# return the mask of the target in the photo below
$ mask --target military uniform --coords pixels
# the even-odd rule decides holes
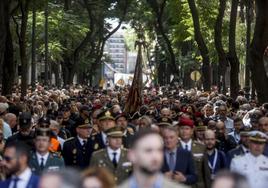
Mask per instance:
[[[229,167],[230,165],[230,164],[233,158],[237,157],[238,156],[243,155],[249,152],[247,148],[241,144],[242,145],[240,145],[233,149],[228,152],[226,156],[227,156],[227,163]]]
[[[31,156],[29,163],[29,167],[31,168],[32,172],[36,174],[36,175],[40,175],[43,171],[54,171],[59,170],[64,167],[64,162],[63,160],[58,154],[54,153],[49,153],[46,163],[45,162],[44,167],[41,167],[38,161],[38,158],[36,153],[33,153]]]
[[[72,166],[76,167],[85,168],[89,166],[90,159],[93,152],[93,148],[92,143],[90,139],[88,139],[86,144],[82,146],[78,138],[77,137],[73,137],[67,140],[66,140],[64,144],[62,153],[64,160],[66,166]]]
[[[106,148],[106,143],[107,145],[105,138],[106,140],[106,132],[102,131],[96,134],[91,136],[91,140],[93,144],[94,151],[98,151],[98,150]],[[98,114],[97,118],[99,122],[100,121],[107,120],[107,119],[115,121],[115,119],[111,114],[109,110],[105,109],[99,114]]]
[[[93,147],[93,150],[96,151],[101,150],[99,149],[104,149],[106,147],[106,143],[104,143],[104,141],[102,137],[102,134],[106,134],[102,132],[100,132],[96,134],[91,136],[90,139],[92,143]]]
[[[202,144],[196,141],[192,141],[191,150],[195,164],[196,169],[196,173],[198,176],[198,182],[192,187],[201,188],[209,188],[210,186],[210,175],[211,177],[210,171],[208,165],[208,159],[206,155],[205,154],[205,146]]]
[[[187,143],[191,142],[191,149],[187,149],[191,151],[195,163],[196,173],[198,177],[198,182],[194,185],[191,187],[200,188],[209,188],[210,186],[210,180],[211,176],[210,171],[208,164],[208,159],[206,154],[205,156],[206,149],[205,145],[193,140],[191,140]],[[193,130],[194,126],[194,122],[190,119],[186,118],[181,118],[180,121],[179,126],[187,126],[192,128]],[[182,141],[180,142],[179,143],[179,147],[183,147]]]
[[[121,183],[122,182],[127,178],[128,178],[132,170],[132,166],[130,162],[128,162],[127,155],[127,149],[121,149],[121,152],[119,160],[117,166],[115,167],[112,161],[109,157],[107,149],[108,148],[104,149],[94,152],[91,159],[90,166],[91,166],[103,167],[109,170],[114,176],[117,183]]]
[[[122,148],[112,149],[109,144],[105,149],[100,150],[93,153],[92,158],[90,162],[90,166],[104,167],[110,171],[114,176],[115,180],[118,184],[122,182],[128,178],[131,172],[132,168],[132,164],[128,161],[127,156],[127,149]],[[119,127],[115,127],[107,130],[107,137],[111,138],[122,138],[123,136],[123,128]]]
[[[257,157],[253,156],[251,153],[247,153],[247,154],[235,157],[232,161],[230,167],[231,171],[235,171],[239,173],[241,173],[246,176],[249,181],[251,187],[262,188],[267,188],[268,182],[268,158],[263,155],[261,155]]]
[[[90,138],[86,139],[83,140],[83,139],[77,136],[78,137],[73,137],[65,141],[63,146],[62,155],[64,159],[65,165],[68,166],[78,167],[83,169],[89,166],[90,159],[93,152],[93,148],[92,141]],[[89,120],[87,118],[86,120],[80,119],[80,121],[77,121],[75,126],[77,127],[75,128],[91,128],[93,127],[89,124]]]
[[[267,188],[268,182],[268,158],[262,154],[258,155],[259,156],[254,155],[250,152],[240,156],[234,158],[231,162],[231,164],[230,169],[239,173],[241,173],[246,176],[249,182],[250,186],[250,187],[263,188]],[[250,134],[250,141],[259,143],[260,144],[265,144],[267,139],[267,136],[263,133],[259,131],[252,131]]]

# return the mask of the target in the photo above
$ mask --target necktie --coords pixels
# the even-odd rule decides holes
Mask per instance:
[[[174,152],[170,152],[169,155],[169,166],[171,171],[173,171],[175,168],[175,154],[174,156],[175,153]]]
[[[186,143],[185,148],[185,150],[189,151],[188,145]]]
[[[85,147],[87,142],[86,140],[83,140],[83,145],[81,146]]]
[[[41,158],[40,167],[42,171],[44,168],[44,158],[42,156]]]
[[[17,183],[19,180],[18,176],[17,178],[16,176],[13,180],[13,184],[14,183],[12,188],[17,188]]]
[[[113,152],[113,160],[112,160],[114,167],[117,167],[117,162],[116,157],[117,153],[115,152]]]

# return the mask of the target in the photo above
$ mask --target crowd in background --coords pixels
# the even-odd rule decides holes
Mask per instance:
[[[204,92],[194,89],[186,90],[178,86],[154,87],[143,88],[143,104],[135,113],[125,113],[124,108],[128,97],[129,87],[117,87],[109,89],[92,88],[84,86],[71,86],[64,89],[49,88],[38,85],[35,89],[29,88],[26,97],[21,97],[18,88],[14,88],[14,94],[0,97],[0,187],[15,188],[37,187],[44,188],[73,188],[77,187],[90,188],[111,188],[115,187],[146,188],[175,187],[212,188],[266,188],[268,184],[268,103],[261,104],[241,90],[237,98],[233,99],[227,95],[219,94],[216,90],[211,92]]]

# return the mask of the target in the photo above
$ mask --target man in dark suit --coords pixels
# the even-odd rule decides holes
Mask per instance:
[[[90,159],[93,152],[93,148],[92,141],[90,138],[90,136],[92,129],[92,125],[91,125],[89,120],[87,119],[85,120],[81,118],[76,121],[75,127],[76,127],[77,136],[66,140],[63,146],[63,150],[62,153],[65,163],[66,166],[72,166],[81,168],[85,168],[89,166]]]
[[[186,185],[191,185],[196,183],[197,181],[197,176],[195,170],[193,158],[190,152],[181,148],[177,148],[178,142],[178,132],[176,128],[171,126],[169,126],[164,128],[162,132],[163,136],[165,149],[164,152],[164,162],[162,168],[162,172],[168,177],[178,182],[188,184]]]
[[[6,145],[6,146],[4,151],[2,164],[6,170],[7,174],[9,178],[6,180],[2,182],[0,182],[0,187],[7,188],[11,187],[28,188],[36,188],[38,187],[39,177],[34,175],[28,165],[29,156],[29,152],[28,148],[25,144],[18,142],[11,142]]]
[[[107,136],[105,132],[109,129],[113,127],[115,127],[115,119],[112,115],[110,111],[106,109],[105,109],[99,114],[98,114],[97,118],[99,122],[100,127],[100,132],[95,135],[92,135],[91,140],[93,143],[93,147],[94,151],[96,151],[105,148],[107,144]]]
[[[49,152],[50,141],[51,131],[50,129],[40,128],[36,130],[35,143],[35,151],[32,153],[31,158],[29,164],[30,167],[35,174],[40,175],[44,170],[49,171],[54,171],[59,170],[64,167],[64,162],[62,158],[57,154]]]
[[[239,145],[235,148],[229,151],[226,156],[227,158],[227,163],[229,168],[232,159],[237,156],[242,155],[243,155],[249,152],[248,146],[249,144],[249,137],[248,133],[249,133],[251,129],[248,127],[243,127],[240,132],[240,145]]]

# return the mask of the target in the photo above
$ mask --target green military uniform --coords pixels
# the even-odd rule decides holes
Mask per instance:
[[[195,163],[196,173],[198,176],[198,182],[194,185],[191,187],[196,188],[209,188],[210,186],[210,170],[208,166],[208,159],[206,154],[205,156],[206,149],[205,145],[196,141],[192,140],[191,145],[191,151]],[[194,129],[194,123],[191,119],[185,118],[180,118],[179,126],[182,127],[187,126],[191,128],[192,129]],[[182,147],[182,144],[183,143],[179,142],[179,146]],[[186,148],[185,148],[183,149],[188,149]]]
[[[194,186],[197,188],[209,188],[210,186],[210,171],[208,165],[208,159],[206,155],[204,155],[206,149],[204,145],[196,141],[192,141],[192,147],[191,151],[195,162],[196,172],[198,176],[198,181],[196,185]]]
[[[38,154],[38,146],[36,146],[35,150],[37,151],[33,152],[32,151],[31,157],[29,161],[29,166],[33,172],[34,173],[38,175],[39,175],[44,171],[56,171],[64,167],[64,162],[63,160],[58,154],[49,152],[49,148],[47,148],[47,151],[45,155]],[[37,128],[35,132],[35,139],[42,138],[44,137],[51,138],[51,130],[47,128]],[[49,145],[49,139],[47,139],[48,143]],[[38,142],[38,140],[34,140],[37,142]],[[38,156],[40,157],[38,160]]]
[[[115,181],[119,184],[121,183],[128,178],[132,170],[132,166],[130,162],[128,161],[127,156],[127,149],[123,148],[118,148],[114,151],[109,145],[104,149],[102,149],[93,153],[91,158],[90,165],[91,166],[103,167],[107,169],[114,175],[115,179]],[[118,127],[114,127],[107,130],[106,135],[107,133],[107,137],[118,138],[122,138],[123,136],[123,132],[122,128]],[[111,159],[111,154],[112,154],[116,153],[118,156],[119,152],[120,150],[120,156],[119,154],[118,160],[114,161],[116,157],[112,158]],[[110,151],[110,155],[109,157],[109,153]]]
[[[130,162],[128,162],[127,155],[127,149],[122,148],[121,151],[120,158],[118,162],[117,167],[115,167],[112,161],[109,157],[107,149],[103,149],[95,152],[93,154],[90,162],[90,166],[104,167],[105,168],[109,170],[115,177],[115,179],[117,183],[121,183],[122,182],[128,178],[132,170],[132,166]]]
[[[62,169],[64,166],[64,162],[62,158],[57,154],[53,153],[49,153],[49,155],[47,159],[46,164],[45,162],[43,169],[40,165],[38,161],[38,158],[36,153],[33,153],[31,156],[29,163],[30,169],[31,167],[32,172],[38,175],[39,175],[44,171],[56,171]]]

